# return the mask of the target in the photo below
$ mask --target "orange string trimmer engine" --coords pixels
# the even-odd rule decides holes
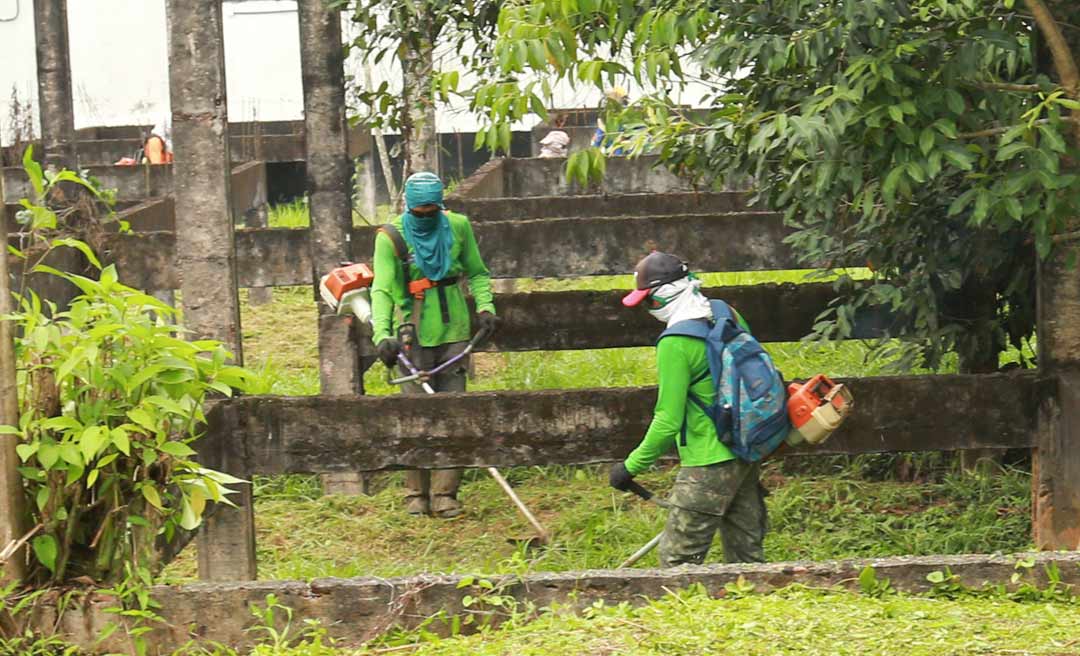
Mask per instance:
[[[786,441],[792,446],[805,442],[812,444],[821,443],[831,435],[851,412],[854,406],[853,396],[848,388],[842,384],[835,383],[825,376],[818,374],[805,383],[792,383],[788,388],[788,415],[793,428]]]
[[[324,301],[341,315],[348,310],[362,322],[369,321],[371,312],[369,290],[374,278],[373,270],[367,264],[359,263],[357,264],[347,264],[334,269],[320,280],[320,293]]]

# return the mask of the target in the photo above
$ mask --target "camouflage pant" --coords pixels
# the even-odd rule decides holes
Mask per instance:
[[[767,518],[764,500],[765,492],[759,481],[760,464],[734,460],[702,467],[683,467],[679,472],[669,501],[680,508],[671,508],[659,546],[659,558],[661,566],[670,567],[686,563],[699,564],[703,562],[710,548],[715,533],[719,530],[723,546],[725,562],[764,562],[763,540],[767,529]],[[706,511],[708,515],[693,510]]]

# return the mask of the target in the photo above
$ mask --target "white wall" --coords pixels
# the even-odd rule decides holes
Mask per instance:
[[[76,128],[104,125],[153,124],[169,113],[165,0],[68,0],[68,11]],[[228,109],[231,121],[302,119],[303,107],[296,0],[247,0],[223,3]],[[23,102],[36,101],[36,65],[32,0],[0,0],[0,142],[10,143],[9,110],[12,88]],[[456,99],[438,111],[438,129],[443,132],[474,131],[479,123],[462,100]],[[563,83],[556,88],[558,107],[595,106],[602,97],[596,88],[573,88]],[[400,88],[398,68],[386,60],[373,70],[376,85],[384,79]],[[346,63],[346,72],[363,81],[363,65],[353,57]],[[443,68],[452,67],[455,56],[451,51],[439,53]],[[696,105],[701,89],[691,89],[680,100]],[[357,27],[344,20],[346,39],[356,35]],[[532,126],[537,120],[532,117],[517,128]],[[471,81],[463,78],[463,87]]]

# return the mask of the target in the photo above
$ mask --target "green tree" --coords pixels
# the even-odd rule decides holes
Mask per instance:
[[[396,58],[401,70],[401,89],[392,89],[386,80],[376,88],[357,88],[355,97],[361,106],[360,120],[376,129],[401,130],[405,169],[403,177],[420,170],[438,171],[438,144],[435,119],[436,104],[458,91],[462,71],[472,71],[482,75],[490,63],[490,46],[493,42],[500,3],[481,0],[462,2],[448,2],[441,0],[357,0],[353,2],[338,0],[334,4],[349,8],[353,21],[364,30],[350,45],[351,49],[361,53],[366,64],[378,64],[389,55]],[[436,67],[436,44],[448,45],[458,55],[452,70],[442,71]],[[509,150],[509,131],[504,142],[494,145]]]
[[[665,163],[707,184],[750,179],[756,201],[782,213],[796,232],[788,239],[808,266],[823,267],[870,265],[875,275],[868,285],[840,277],[840,300],[816,323],[815,334],[824,339],[850,336],[856,309],[885,304],[896,314],[888,336],[878,344],[884,353],[901,354],[901,367],[920,360],[934,368],[946,352],[957,351],[966,365],[996,366],[998,351],[1033,334],[1035,256],[1045,257],[1080,208],[1080,179],[1068,165],[1078,154],[1080,123],[1074,58],[1062,38],[1062,30],[1080,30],[1080,10],[1066,2],[991,0],[776,0],[666,0],[646,5],[626,0],[529,0],[504,6],[495,51],[501,75],[475,90],[474,103],[495,129],[524,113],[516,95],[535,95],[542,106],[549,78],[597,84],[629,76],[649,92],[611,122],[622,127],[620,146],[632,153],[657,152]],[[667,90],[691,80],[707,85],[706,111],[688,112],[674,105]],[[584,157],[568,166],[585,167]]]
[[[27,289],[17,296],[17,310],[1,318],[16,325],[18,415],[15,424],[0,426],[0,432],[15,436],[29,514],[31,559],[28,580],[64,585],[79,577],[116,585],[133,577],[148,584],[161,562],[160,556],[183,532],[197,529],[209,503],[227,503],[228,485],[241,481],[195,463],[191,444],[200,436],[204,419],[202,405],[208,393],[231,395],[234,389],[249,389],[256,378],[244,369],[228,364],[230,355],[219,341],[185,341],[174,308],[119,282],[115,265],[102,266],[87,243],[63,235],[64,221],[78,213],[47,202],[62,184],[81,185],[96,199],[106,200],[91,183],[70,171],[44,172],[28,149],[23,161],[35,195],[21,202],[27,249],[11,251],[22,260],[23,276],[57,276],[79,289],[79,295],[66,307],[59,307]],[[57,249],[77,249],[98,273],[95,278],[62,271],[44,264]]]

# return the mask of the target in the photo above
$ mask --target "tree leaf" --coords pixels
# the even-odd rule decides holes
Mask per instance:
[[[47,568],[51,572],[55,574],[56,570],[56,561],[58,553],[58,545],[54,536],[49,534],[35,536],[32,541],[32,549],[38,561]]]
[[[130,456],[130,440],[127,431],[122,428],[118,427],[111,430],[111,438],[113,445],[117,447],[118,450],[126,456]]]
[[[196,454],[195,451],[185,444],[178,441],[165,441],[159,448],[159,450],[170,455],[181,458]]]
[[[159,427],[147,411],[141,408],[135,408],[127,412],[127,416],[138,425],[148,430],[151,434],[155,434],[159,431]]]
[[[1021,220],[1023,216],[1023,210],[1022,205],[1018,199],[1014,197],[1007,197],[1004,201],[1006,211],[1010,217],[1017,221]]]
[[[948,107],[954,114],[961,115],[965,113],[966,109],[966,105],[963,96],[954,89],[949,88],[945,90],[946,103]]]
[[[151,483],[147,483],[141,486],[141,493],[148,503],[161,510],[164,510],[158,490]]]
[[[1030,146],[1024,142],[1013,142],[998,150],[995,159],[999,162],[1005,161],[1013,158],[1016,154],[1030,149]]]
[[[51,469],[60,458],[60,454],[58,446],[53,443],[42,443],[38,449],[37,458],[43,469],[47,470]]]
[[[21,443],[16,446],[16,452],[23,463],[25,462],[38,451],[39,443],[35,442],[36,443]]]
[[[935,140],[936,138],[934,132],[930,128],[926,128],[921,131],[919,142],[920,149],[924,155],[928,155],[935,145]]]
[[[201,523],[201,517],[195,513],[187,498],[181,500],[181,513],[180,526],[186,530],[190,531],[196,529]]]
[[[79,441],[79,449],[84,461],[89,464],[105,445],[107,441],[108,433],[108,429],[98,426],[90,426],[85,429],[82,434]]]

